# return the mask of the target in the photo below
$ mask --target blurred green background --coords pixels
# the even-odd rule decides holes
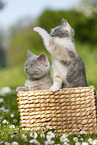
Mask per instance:
[[[42,52],[46,53],[47,56],[51,64],[49,53],[46,50],[43,43],[42,38],[36,33],[33,30],[34,27],[39,26],[45,29],[50,33],[50,29],[55,27],[60,24],[62,18],[66,19],[70,24],[74,30],[75,32],[75,44],[77,51],[81,57],[82,57],[85,64],[88,83],[90,85],[94,85],[97,89],[97,67],[96,69],[97,63],[97,1],[95,0],[94,1],[88,0],[82,0],[77,7],[73,8],[72,9],[67,11],[65,10],[59,10],[61,11],[55,10],[47,9],[43,11],[43,13],[31,22],[27,27],[24,27],[20,24],[22,24],[22,20],[17,23],[17,24],[12,26],[10,30],[10,34],[7,39],[7,40],[5,38],[5,36],[1,30],[0,33],[0,87],[8,86],[12,88],[16,88],[16,87],[24,85],[25,82],[27,78],[27,76],[24,72],[24,64],[27,58],[27,50],[29,50],[38,55]],[[5,41],[7,41],[8,41],[6,46],[2,46]]]

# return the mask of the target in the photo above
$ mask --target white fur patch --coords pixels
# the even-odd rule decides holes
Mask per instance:
[[[57,72],[62,79],[64,81],[65,81],[67,76],[68,70],[68,68],[63,64],[61,63],[63,62],[61,62],[52,56],[52,66],[53,70]]]
[[[64,46],[62,47],[66,48],[71,51],[76,52],[76,51],[75,47],[73,43],[70,39],[66,38],[59,38],[57,37],[54,39],[55,43],[56,43],[60,46]]]

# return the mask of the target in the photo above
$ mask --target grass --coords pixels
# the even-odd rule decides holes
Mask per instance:
[[[90,85],[94,85],[96,89],[97,87],[97,66],[96,68],[97,54],[96,56],[97,52],[97,45],[88,44],[84,44],[76,43],[76,48],[78,53],[82,58],[85,64],[86,70],[86,74],[89,86]]]
[[[59,136],[61,135],[56,136],[54,133],[54,131],[52,128],[48,129],[45,130],[47,131],[42,132],[43,134],[35,132],[37,133],[35,133],[33,132],[32,136],[30,131],[24,131],[20,126],[20,118],[18,110],[17,97],[16,93],[13,89],[10,93],[11,94],[5,94],[4,96],[0,96],[0,144],[13,145],[27,145],[34,144],[43,145],[50,144],[52,143],[53,145],[57,144],[56,145],[60,144],[59,145],[67,144],[70,145],[78,145],[78,143],[84,145],[88,145],[92,144],[93,142],[97,142],[97,135],[91,134],[93,135],[87,134],[83,131],[83,133],[82,134],[79,130],[79,135],[72,135],[66,134]],[[91,143],[90,142],[89,140],[91,140]],[[35,143],[32,143],[33,142]]]
[[[17,68],[9,68],[1,69],[0,72],[0,79],[1,77],[0,87],[3,87],[8,86],[12,88],[15,88],[20,85],[24,85],[24,83],[27,78],[27,75],[25,78],[24,68],[23,67],[19,68],[21,67]]]

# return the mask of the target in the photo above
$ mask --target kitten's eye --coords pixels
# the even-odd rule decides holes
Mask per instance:
[[[54,32],[55,34],[57,30],[54,30]]]
[[[51,33],[54,33],[58,30],[55,29],[51,29]]]
[[[30,67],[33,67],[33,63],[31,63]]]
[[[25,63],[25,67],[27,67],[27,63]]]
[[[68,32],[66,29],[65,32]]]

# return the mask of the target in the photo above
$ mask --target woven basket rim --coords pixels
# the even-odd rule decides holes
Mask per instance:
[[[62,92],[66,90],[75,90],[86,89],[90,89],[90,88],[95,90],[95,87],[91,85],[89,86],[84,87],[80,87],[68,88],[64,88],[57,90],[59,91],[53,92],[49,90],[41,90],[27,91],[20,91],[16,94],[19,94],[24,93],[22,94],[26,93],[30,93],[28,92],[33,93],[38,93],[36,92],[43,93],[43,92],[46,93],[47,92],[51,94],[55,94],[62,91]]]

